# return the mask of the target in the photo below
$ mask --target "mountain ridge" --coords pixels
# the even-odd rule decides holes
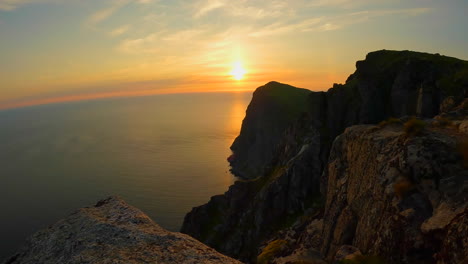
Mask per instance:
[[[329,183],[325,172],[328,168],[329,156],[334,141],[346,128],[360,124],[376,124],[392,117],[403,118],[401,122],[409,122],[409,116],[418,116],[425,120],[441,113],[444,119],[452,115],[440,112],[441,106],[450,101],[452,108],[466,98],[468,87],[468,62],[440,55],[405,51],[389,51],[383,50],[369,53],[365,60],[356,62],[356,70],[347,80],[345,84],[335,84],[326,92],[308,92],[306,110],[289,119],[283,119],[277,127],[274,120],[269,123],[268,117],[275,116],[277,108],[264,108],[258,103],[266,100],[261,93],[255,93],[246,116],[241,132],[233,149],[233,157],[229,160],[235,173],[249,180],[235,182],[224,195],[214,196],[207,204],[194,208],[185,218],[181,231],[197,238],[227,255],[249,262],[255,262],[259,247],[279,232],[305,215],[320,215],[324,213]],[[249,156],[242,153],[250,153],[252,146],[256,146],[255,151],[263,153],[262,160],[251,162]],[[238,165],[250,162],[258,167],[253,171],[244,171],[244,167]],[[333,254],[324,249],[320,249],[327,259]],[[274,131],[272,137],[268,139],[268,131]],[[249,115],[258,111],[265,115]],[[259,144],[258,137],[253,135],[263,135]],[[260,123],[268,123],[264,126],[255,126]],[[275,142],[275,144],[265,144],[261,142]],[[239,144],[239,138],[243,139],[243,144]],[[270,83],[260,89],[267,89]]]

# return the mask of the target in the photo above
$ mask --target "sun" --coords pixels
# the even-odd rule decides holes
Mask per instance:
[[[232,71],[229,73],[232,75],[233,79],[238,80],[238,81],[243,79],[245,74],[246,74],[246,71],[242,66],[241,62],[235,62]]]

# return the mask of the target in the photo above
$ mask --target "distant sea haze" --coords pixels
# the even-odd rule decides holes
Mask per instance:
[[[251,98],[251,92],[243,93],[212,93],[163,95],[129,98],[119,98],[47,105],[0,111],[0,206],[2,213],[0,220],[0,261],[12,254],[32,233],[53,223],[77,208],[85,206],[109,195],[120,195],[131,204],[141,209],[163,227],[175,231],[179,229],[185,214],[193,207],[208,201],[211,196],[225,192],[234,180],[230,173],[226,159],[230,154],[229,146],[238,134],[246,108]]]

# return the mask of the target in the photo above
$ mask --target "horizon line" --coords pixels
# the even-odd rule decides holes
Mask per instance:
[[[185,89],[180,89],[168,88],[170,89],[158,90],[150,90],[128,91],[119,91],[109,92],[93,93],[78,95],[58,96],[46,98],[28,100],[28,101],[0,104],[0,111],[18,109],[44,105],[59,104],[64,103],[86,101],[115,98],[125,98],[140,97],[160,95],[179,94],[217,93],[221,92],[225,93],[232,92],[248,92],[256,90],[254,89],[227,89],[205,90],[200,90],[196,91]]]

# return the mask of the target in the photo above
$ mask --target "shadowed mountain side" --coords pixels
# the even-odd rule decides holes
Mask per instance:
[[[265,90],[280,88],[274,82],[259,88],[262,92],[255,92],[248,110],[240,135],[233,145],[234,157],[230,159],[235,174],[254,179],[236,182],[226,194],[214,197],[206,204],[193,209],[186,217],[181,232],[189,234],[228,255],[247,261],[255,262],[259,246],[264,242],[275,236],[278,232],[307,217],[322,218],[325,199],[328,195],[328,176],[322,172],[328,166],[328,158],[333,141],[348,127],[353,125],[377,123],[390,117],[401,117],[415,115],[424,118],[433,117],[439,113],[439,107],[448,112],[466,96],[468,88],[468,62],[443,56],[407,51],[383,51],[369,53],[364,61],[356,62],[356,72],[350,76],[345,84],[337,84],[326,92],[311,92],[306,94],[306,106],[303,112],[294,111],[296,118],[285,119],[282,115],[278,123],[272,116],[258,113],[271,113],[262,108],[270,98]],[[267,130],[257,124],[265,115],[269,117]],[[251,158],[251,152],[264,153],[260,161]],[[283,90],[283,96],[288,98],[287,93],[295,90],[289,86]],[[297,104],[301,106],[305,99],[301,98]],[[325,250],[326,255],[335,254]],[[298,91],[290,98],[296,98]],[[268,131],[274,131],[270,137]]]
[[[284,132],[307,108],[307,96],[312,92],[309,90],[296,88],[292,86],[275,82],[271,82],[256,89],[246,112],[246,116],[242,123],[240,135],[236,138],[231,147],[234,154],[229,158],[231,165],[233,174],[239,177],[246,178],[255,178],[262,175],[264,169],[273,157],[274,148]]]
[[[270,164],[276,147],[285,131],[303,112],[307,112],[312,116],[311,121],[317,127],[321,127],[322,131],[321,135],[327,137],[330,142],[347,127],[356,124],[370,124],[377,123],[390,117],[397,117],[413,115],[429,118],[435,116],[439,111],[439,106],[445,97],[454,96],[459,102],[468,92],[468,62],[454,58],[438,55],[408,51],[394,51],[382,50],[369,53],[365,60],[356,62],[356,71],[349,76],[345,84],[336,84],[326,92],[312,92],[276,82],[271,82],[257,89],[248,108],[240,133],[232,145],[233,156],[229,160],[234,174],[239,177],[253,179],[263,175],[265,167]]]

